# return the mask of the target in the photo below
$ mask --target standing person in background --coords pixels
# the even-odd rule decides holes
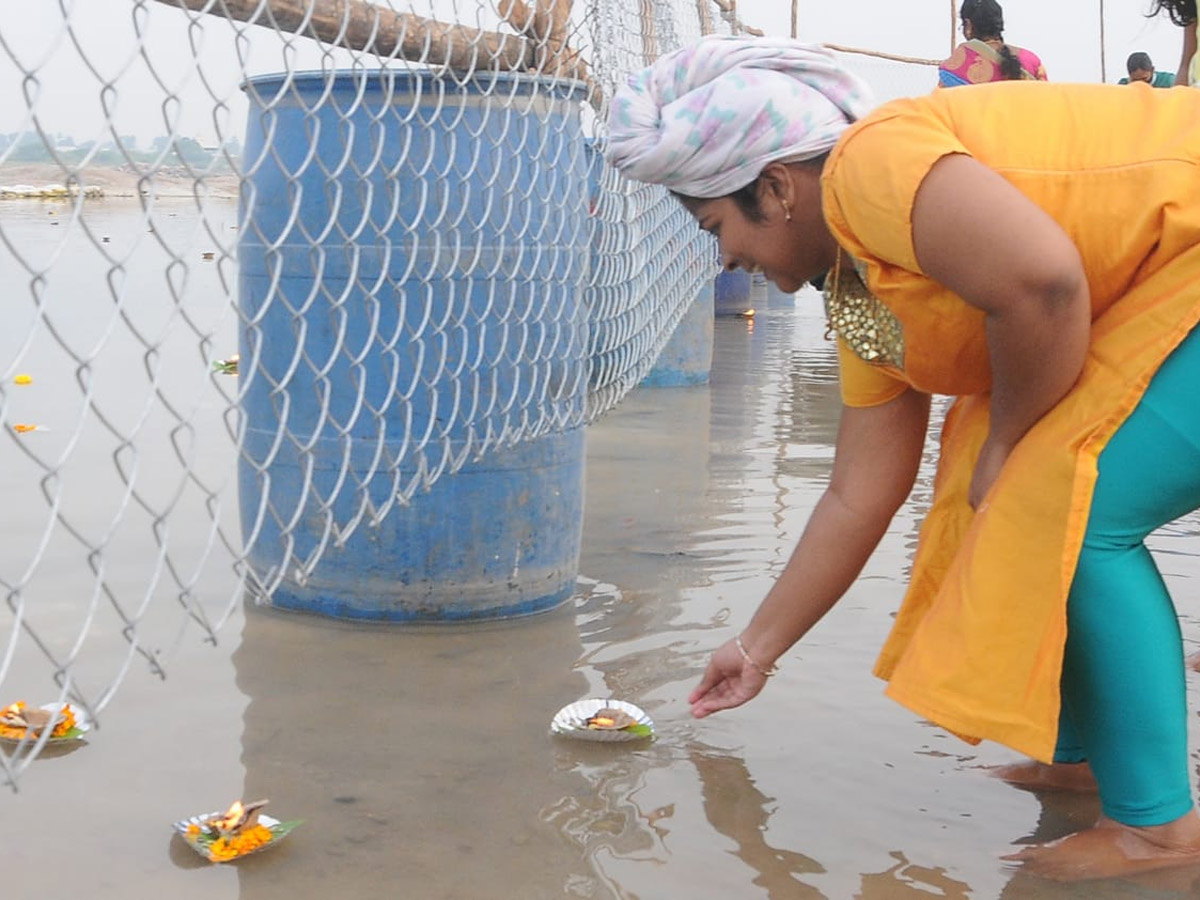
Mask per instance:
[[[1174,86],[1176,79],[1175,73],[1155,70],[1152,60],[1147,53],[1139,51],[1131,54],[1127,60],[1127,67],[1128,77],[1120,78],[1119,84],[1144,83],[1156,88],[1166,88]]]
[[[1174,85],[1195,86],[1200,80],[1200,66],[1197,62],[1197,0],[1153,0],[1150,16],[1165,11],[1173,23],[1180,26],[1184,29],[1181,58],[1174,80]]]
[[[965,42],[957,47],[951,57],[939,64],[939,86],[946,87],[1009,80],[1047,80],[1046,72],[1039,57],[1031,51],[1005,43],[1003,39],[1004,26],[1002,9],[996,0],[964,0],[960,12]]]

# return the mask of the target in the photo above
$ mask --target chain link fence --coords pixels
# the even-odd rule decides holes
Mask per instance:
[[[689,302],[716,269],[715,248],[665,191],[626,182],[604,167],[598,151],[608,96],[628,71],[704,33],[740,28],[730,6],[711,2],[364,2],[360,0],[61,0],[0,25],[0,76],[24,108],[0,125],[0,270],[6,290],[0,345],[1,484],[8,505],[0,567],[6,611],[0,665],[0,703],[69,704],[94,725],[132,667],[164,676],[174,648],[198,635],[214,643],[243,596],[267,597],[286,574],[302,581],[324,555],[472,460],[547,434],[579,428],[609,410],[647,372]],[[335,470],[284,495],[270,488],[272,466],[284,456],[311,470],[318,444],[334,447]],[[38,738],[3,742],[0,767],[10,785],[52,738],[45,728]],[[293,538],[300,517],[317,518],[315,542]],[[274,429],[248,428],[246,411],[258,404]],[[274,565],[254,565],[254,549],[266,545]],[[375,452],[362,450],[362,434],[381,435]]]
[[[71,704],[82,720],[96,725],[131,668],[165,676],[174,648],[197,637],[214,642],[244,596],[266,597],[286,575],[302,582],[323,556],[476,458],[594,421],[639,383],[717,263],[715,245],[662,189],[627,182],[602,164],[606,100],[629,71],[704,34],[748,31],[729,0],[498,0],[491,2],[320,0],[63,0],[34,5],[0,25],[0,77],[18,103],[0,123],[0,267],[5,289],[0,345],[0,483],[8,508],[0,550],[0,585],[6,609],[0,654],[0,703]],[[933,83],[925,67],[844,55],[878,87],[920,94]],[[0,742],[0,769],[11,786],[52,738],[47,728],[37,738]],[[272,490],[271,466],[286,456],[303,474],[298,490]],[[246,410],[258,408],[272,428],[248,428]],[[318,445],[335,464],[314,475]],[[312,536],[307,542],[294,537],[301,518]],[[273,564],[254,563],[263,546]]]

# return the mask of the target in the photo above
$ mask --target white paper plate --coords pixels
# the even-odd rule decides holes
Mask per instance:
[[[75,718],[75,727],[82,733],[88,732],[91,727],[90,721],[82,710],[74,705],[61,703],[42,704],[39,708],[52,713],[58,713],[64,705],[70,705]],[[83,739],[83,733],[69,737],[51,737],[46,741],[46,746],[69,744]],[[35,743],[37,739],[34,735],[27,738],[12,738],[0,736],[0,743],[13,746],[19,745],[24,741],[27,746]]]
[[[224,811],[214,811],[209,813],[194,816],[172,823],[172,828],[190,847],[207,860],[214,862],[226,862],[235,861],[273,847],[282,841],[301,822],[283,823],[268,815],[260,813],[258,822],[273,832],[273,839],[267,843],[227,860],[215,859],[206,843],[189,836],[188,829],[192,824],[204,830],[206,821],[226,815]]]
[[[564,707],[553,717],[550,727],[551,733],[582,740],[601,742],[620,742],[646,739],[652,736],[616,729],[592,729],[587,726],[587,720],[603,709],[608,708],[622,711],[634,718],[637,724],[646,726],[653,730],[653,722],[645,712],[634,704],[621,700],[597,698],[588,698],[571,703]]]

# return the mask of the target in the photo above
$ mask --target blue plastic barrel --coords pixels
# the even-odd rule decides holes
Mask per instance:
[[[648,387],[673,387],[706,384],[710,378],[714,338],[714,283],[706,280],[695,300],[688,307],[650,371],[639,384]]]
[[[714,292],[714,315],[719,316],[733,316],[744,315],[754,308],[752,276],[744,271],[736,270],[734,271],[722,271],[715,277]]]
[[[579,293],[586,271],[586,176],[579,125],[581,84],[509,74],[481,74],[464,84],[426,72],[341,72],[268,75],[251,79],[239,250],[241,397],[244,433],[239,471],[240,513],[247,560],[261,582],[280,580],[267,600],[271,605],[343,618],[416,622],[510,617],[550,609],[572,596],[576,579],[582,527],[584,434],[579,426],[507,446],[524,404],[546,407],[556,423],[581,422],[586,388],[586,328]],[[407,488],[465,460],[461,469],[398,501]]]

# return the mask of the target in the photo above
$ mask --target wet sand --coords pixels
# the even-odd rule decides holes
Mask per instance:
[[[829,473],[838,407],[832,346],[824,340],[818,299],[803,293],[797,306],[763,310],[755,320],[719,319],[711,385],[691,388],[639,389],[589,430],[586,515],[579,595],[553,613],[503,624],[417,629],[354,626],[238,605],[211,647],[194,627],[177,638],[178,607],[153,604],[142,632],[161,641],[169,677],[159,682],[139,657],[85,747],[34,761],[14,794],[0,794],[0,832],[8,897],[167,897],[213,900],[374,896],[453,900],[572,898],[828,898],[1154,898],[1195,896],[1197,871],[1078,886],[1052,884],[1014,872],[998,860],[1016,844],[1053,837],[1085,825],[1097,812],[1094,798],[1020,791],[987,777],[979,767],[1017,758],[1001,746],[969,746],[885,699],[869,671],[901,595],[929,485],[929,469],[855,587],[809,638],[781,660],[782,674],[750,705],[697,723],[684,702],[711,650],[743,625],[789,554]],[[265,795],[272,815],[306,821],[284,844],[232,865],[210,866],[170,834],[172,820]],[[550,737],[546,728],[555,710],[574,699],[599,695],[630,699],[653,715],[659,736],[648,745],[589,745]],[[1155,537],[1154,545],[1180,604],[1188,649],[1196,648],[1197,521],[1187,520]],[[78,674],[92,687],[113,676],[125,643],[106,618],[88,637]],[[30,615],[79,616],[66,598],[82,588],[64,568],[39,582],[46,605]],[[38,509],[26,464],[7,451],[0,484],[19,509]],[[45,690],[47,665],[23,642],[7,691]],[[3,576],[11,582],[24,525],[9,515],[4,532]],[[116,555],[110,577],[132,589],[146,559]],[[203,582],[217,598],[234,580],[219,566]],[[203,459],[215,470],[232,459],[218,440]],[[180,552],[203,544],[204,535],[183,535]],[[218,408],[197,413],[217,428]],[[1200,739],[1193,715],[1193,758]]]

